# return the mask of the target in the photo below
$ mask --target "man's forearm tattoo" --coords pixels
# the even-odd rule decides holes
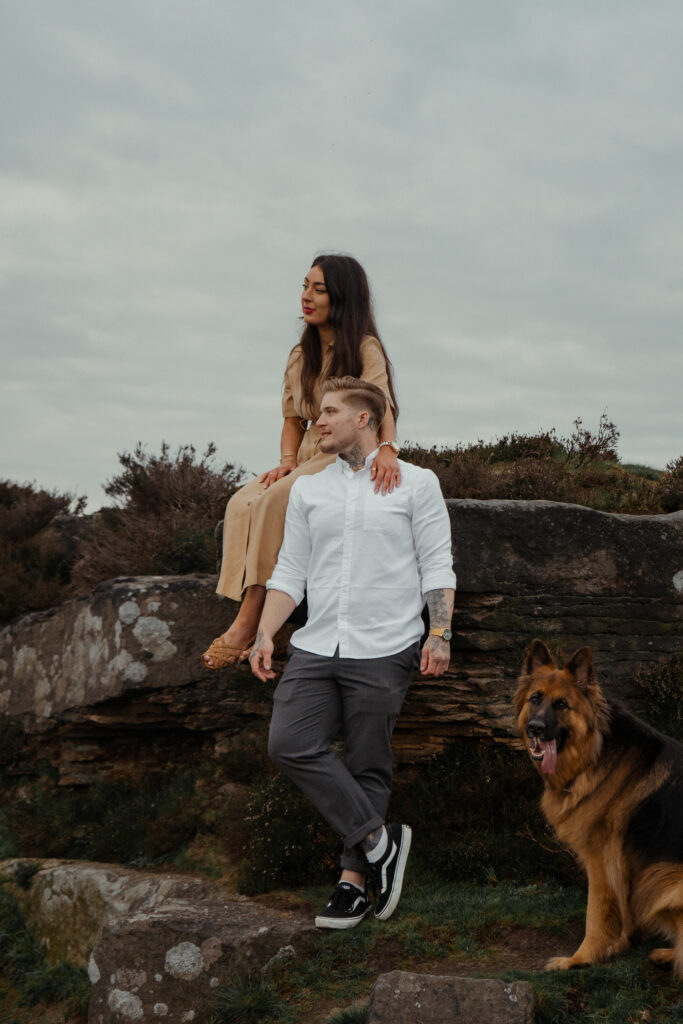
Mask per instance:
[[[431,628],[446,628],[450,627],[452,616],[453,596],[451,591],[444,589],[436,589],[438,590],[429,591],[426,596]]]
[[[355,443],[349,452],[344,453],[340,453],[341,457],[349,464],[353,471],[357,471],[363,468],[365,464],[365,456],[364,456],[359,443]]]
[[[263,643],[264,639],[263,631],[259,628],[257,632],[251,652],[249,656],[249,661],[257,653]]]

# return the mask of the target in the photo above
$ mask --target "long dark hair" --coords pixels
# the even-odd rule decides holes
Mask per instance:
[[[386,362],[389,391],[392,399],[394,419],[398,418],[398,409],[393,382],[393,369],[380,338],[374,317],[372,297],[366,273],[358,261],[351,256],[336,254],[319,254],[311,265],[321,267],[330,301],[328,323],[334,330],[335,339],[333,357],[328,376],[333,377],[349,376],[360,377],[362,370],[360,346],[364,336],[372,336],[378,339]],[[317,326],[306,324],[300,339],[303,361],[301,373],[302,392],[305,404],[312,410],[314,404],[313,389],[322,369],[322,347]]]

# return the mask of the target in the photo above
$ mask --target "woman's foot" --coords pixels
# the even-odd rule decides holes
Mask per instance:
[[[225,633],[215,639],[207,650],[202,656],[202,661],[205,666],[211,669],[217,669],[225,667],[246,659],[255,639],[256,631],[255,627],[243,627],[235,622]]]
[[[265,600],[266,592],[265,585],[250,585],[245,589],[242,602],[237,616],[227,631],[214,640],[202,657],[202,661],[205,666],[212,669],[222,668],[243,660],[248,656],[249,650],[253,645]]]

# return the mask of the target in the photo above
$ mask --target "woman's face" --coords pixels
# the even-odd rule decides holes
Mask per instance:
[[[312,266],[308,272],[304,280],[302,295],[302,304],[303,318],[306,324],[319,327],[327,323],[330,309],[330,299],[328,294],[322,269],[318,266]]]

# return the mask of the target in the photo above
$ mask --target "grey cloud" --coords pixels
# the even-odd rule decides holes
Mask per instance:
[[[472,5],[443,2],[258,4],[68,2],[5,6],[0,52],[0,86],[9,100],[0,114],[0,299],[2,303],[4,476],[87,490],[95,507],[102,499],[99,484],[116,472],[116,452],[136,443],[218,442],[221,455],[260,471],[277,457],[280,389],[285,356],[296,339],[299,283],[312,255],[323,247],[352,251],[366,265],[373,282],[383,336],[395,364],[402,408],[400,435],[427,443],[451,443],[553,425],[566,434],[575,415],[594,425],[605,407],[622,431],[622,457],[661,465],[680,453],[683,421],[680,398],[683,249],[680,222],[683,141],[679,110],[683,16],[679,4],[491,2]]]

